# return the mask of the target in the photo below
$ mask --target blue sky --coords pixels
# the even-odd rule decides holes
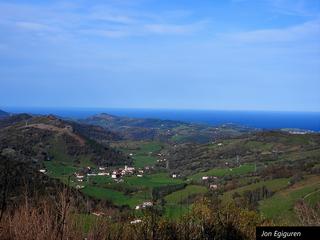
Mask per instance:
[[[151,0],[70,1],[20,0],[0,1],[0,107],[26,106],[31,107],[73,107],[160,108],[247,110],[320,111],[320,0],[204,0],[200,1],[180,0],[157,1]]]

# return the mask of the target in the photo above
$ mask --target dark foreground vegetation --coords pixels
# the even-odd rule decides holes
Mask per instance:
[[[1,210],[0,229],[0,239],[27,239],[135,239],[224,239],[255,239],[255,227],[260,226],[273,225],[273,222],[262,219],[258,213],[247,209],[238,207],[231,203],[227,204],[223,204],[214,197],[210,198],[202,198],[195,203],[190,213],[174,221],[162,218],[160,213],[156,207],[146,209],[141,217],[141,222],[133,222],[131,216],[121,219],[116,220],[109,217],[102,216],[93,218],[89,221],[84,215],[79,214],[77,207],[70,201],[70,192],[66,187],[56,194],[55,200],[47,196],[36,199],[25,196],[24,200],[17,205],[8,207],[5,211]],[[320,225],[320,205],[313,209],[303,202],[296,205],[295,210],[299,216],[301,223],[305,225]]]

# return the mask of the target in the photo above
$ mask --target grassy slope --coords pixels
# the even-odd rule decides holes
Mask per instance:
[[[179,184],[183,182],[181,179],[176,179],[170,178],[168,174],[166,173],[158,173],[156,174],[149,175],[145,175],[142,177],[135,177],[137,176],[128,177],[125,179],[128,184],[130,185],[137,186],[141,186],[149,188],[157,187],[167,185],[172,185]]]
[[[157,174],[147,175],[141,178],[135,177],[137,176],[126,177],[124,183],[117,184],[112,181],[110,177],[103,176],[99,176],[91,177],[91,181],[95,181],[97,184],[96,186],[85,184],[81,184],[86,186],[82,191],[82,192],[98,199],[105,199],[111,201],[115,204],[120,206],[123,205],[129,205],[131,208],[141,203],[145,200],[150,200],[151,196],[151,189],[155,187],[167,185],[172,185],[182,183],[183,181],[179,179],[173,179],[169,177],[166,173],[161,173]],[[132,194],[127,195],[122,192],[111,189],[114,186],[118,186],[123,185],[123,188],[138,187],[142,189]]]
[[[132,154],[134,155],[132,157],[134,161],[134,167],[141,168],[145,167],[146,166],[151,166],[155,164],[158,158],[153,155],[157,153],[162,149],[162,144],[158,142],[133,142],[135,141],[129,143],[127,147],[120,147],[119,149],[127,154],[133,153]],[[130,144],[133,148],[134,149],[130,149]]]
[[[174,192],[170,194],[165,197],[165,201],[170,204],[177,204],[182,201],[188,198],[188,196],[194,195],[197,194],[201,194],[207,192],[207,188],[203,186],[195,185],[188,185],[187,187],[181,190]]]
[[[287,223],[297,223],[297,220],[294,214],[293,209],[294,205],[296,201],[303,198],[307,196],[307,200],[314,202],[320,201],[320,198],[315,198],[320,196],[317,191],[320,189],[320,176],[309,176],[304,180],[297,183],[282,191],[277,192],[275,195],[268,199],[264,200],[260,202],[260,210],[263,216],[282,222]],[[314,194],[308,195],[308,194],[314,192]]]
[[[125,195],[124,193],[110,189],[92,186],[83,189],[82,192],[88,195],[98,199],[105,199],[110,201],[117,205],[128,205],[131,207],[133,207],[141,202],[143,200],[136,197],[128,195]]]
[[[188,185],[186,188],[172,193],[166,196],[165,199],[166,203],[165,208],[165,216],[171,219],[175,219],[179,217],[188,212],[188,210],[191,210],[192,206],[192,204],[188,205],[186,204],[182,204],[181,201],[185,201],[188,197],[193,195],[206,193],[208,191],[206,187],[202,186],[194,185]]]
[[[205,172],[200,172],[189,177],[194,180],[198,180],[201,179],[202,176],[214,176],[221,177],[227,175],[239,175],[246,174],[252,172],[254,172],[255,168],[254,164],[244,164],[240,166],[232,169],[232,171],[228,168],[215,168]]]
[[[265,181],[262,181],[252,184],[245,186],[229,191],[225,193],[224,194],[222,198],[224,201],[228,201],[232,199],[232,195],[236,192],[237,192],[240,194],[248,190],[254,190],[260,187],[265,186],[272,191],[276,192],[288,186],[289,180],[291,179],[287,178],[280,178],[278,179],[269,180]]]

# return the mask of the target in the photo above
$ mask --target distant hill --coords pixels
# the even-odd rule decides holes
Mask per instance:
[[[102,144],[95,140],[103,137],[105,143],[109,140],[120,139],[117,135],[105,129],[98,128],[95,126],[83,125],[62,120],[54,116],[36,117],[24,114],[20,115],[16,115],[0,120],[0,149],[10,148],[15,150],[26,159],[32,159],[37,162],[39,162],[51,159],[61,161],[74,161],[74,163],[79,163],[85,159],[99,165],[115,165],[130,162],[130,159],[118,151],[108,146],[108,144]]]
[[[239,136],[243,134],[259,131],[256,129],[250,128],[233,124],[226,124],[214,127],[203,124],[195,124],[178,121],[154,119],[131,118],[127,117],[122,117],[101,113],[79,121],[83,123],[100,126],[118,133],[125,139],[134,140],[149,140],[164,141],[172,143],[184,143],[188,142],[205,143],[219,139],[224,139]]]
[[[165,157],[169,160],[169,165],[171,170],[184,175],[201,171],[207,170],[214,167],[224,167],[228,166],[235,167],[245,162],[255,164],[264,167],[264,162],[269,163],[277,163],[278,167],[284,164],[290,165],[287,162],[292,161],[290,167],[298,170],[305,164],[310,164],[318,161],[320,154],[320,134],[295,134],[279,131],[264,131],[233,139],[223,140],[207,144],[182,144],[171,147]],[[284,172],[278,171],[279,175]]]
[[[0,109],[0,118],[6,117],[9,116],[9,113],[6,112]]]

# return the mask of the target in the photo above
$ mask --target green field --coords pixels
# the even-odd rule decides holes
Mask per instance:
[[[98,199],[105,199],[110,201],[119,206],[124,205],[128,205],[132,208],[141,203],[145,200],[151,200],[151,192],[152,188],[157,187],[168,185],[173,185],[182,183],[183,181],[179,179],[173,179],[169,177],[167,173],[157,173],[159,174],[146,175],[141,178],[135,176],[125,177],[123,183],[115,183],[110,177],[102,176],[96,176],[90,177],[90,183],[81,183],[81,185],[87,186],[81,191],[90,196],[94,197]],[[125,194],[123,191],[131,188],[135,188],[137,189],[134,193],[130,194]],[[118,187],[119,188],[123,189],[122,191],[118,191]],[[94,181],[97,185],[91,185]]]
[[[86,194],[92,197],[99,199],[108,200],[115,204],[119,206],[128,205],[132,208],[137,205],[143,202],[143,197],[139,195],[125,195],[124,193],[110,189],[92,186],[88,186],[81,190],[81,191]]]
[[[177,204],[186,199],[191,195],[200,194],[206,193],[208,191],[206,187],[197,185],[188,185],[187,187],[181,190],[174,192],[170,194],[165,197],[165,201],[170,204]]]
[[[241,187],[225,193],[224,194],[222,198],[224,201],[228,201],[232,199],[232,195],[236,192],[237,192],[241,195],[244,192],[248,190],[254,190],[261,187],[265,186],[266,187],[270,190],[274,192],[278,191],[288,186],[290,178],[280,178],[278,179],[269,180],[265,181],[261,181],[256,183]]]
[[[158,187],[166,185],[173,185],[182,183],[184,182],[180,179],[176,179],[170,178],[170,176],[166,173],[156,173],[158,174],[145,175],[142,177],[133,176],[131,177],[126,177],[125,180],[126,183],[133,186],[140,186],[150,188]]]
[[[50,176],[55,178],[59,178],[68,176],[72,174],[77,171],[77,167],[72,166],[64,163],[52,161],[45,161],[44,163],[46,168],[49,173]]]
[[[158,158],[154,155],[157,153],[162,149],[162,144],[157,142],[144,142],[139,144],[137,148],[138,149],[122,149],[124,148],[120,149],[128,154],[132,153],[133,154],[132,158],[134,163],[134,167],[141,168],[142,168],[146,166],[151,166],[155,164]]]
[[[255,165],[253,164],[244,164],[240,166],[235,168],[215,168],[208,171],[198,173],[191,176],[189,177],[193,180],[199,180],[204,176],[214,176],[221,177],[227,175],[241,175],[256,171],[255,170]]]
[[[277,192],[275,195],[268,199],[264,200],[260,202],[260,207],[259,209],[264,217],[268,218],[285,223],[297,223],[297,220],[293,211],[293,207],[297,200],[307,198],[305,199],[308,203],[311,199],[313,203],[320,201],[318,192],[320,188],[320,176],[310,176],[302,181],[297,183],[282,191]]]
[[[208,191],[206,187],[197,185],[188,185],[187,187],[181,190],[172,193],[168,195],[164,198],[166,202],[165,209],[165,216],[171,219],[180,217],[188,212],[188,210],[192,210],[192,202],[188,203],[190,204],[182,203],[187,201],[188,197],[189,197],[206,193]]]

